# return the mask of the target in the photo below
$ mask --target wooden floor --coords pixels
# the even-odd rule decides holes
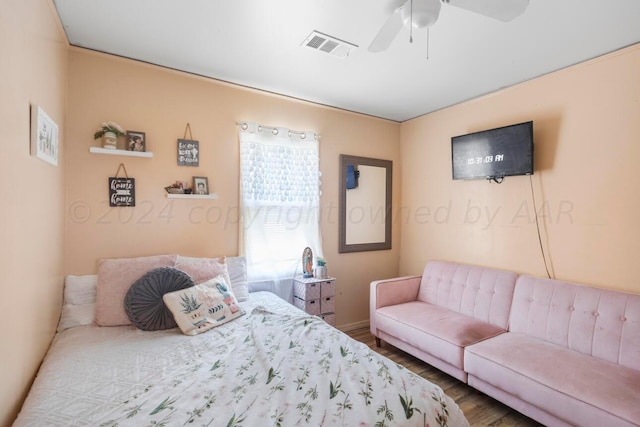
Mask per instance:
[[[375,341],[368,328],[361,328],[347,332],[352,338],[364,343],[377,352],[400,364],[441,387],[447,395],[454,399],[466,416],[471,426],[507,426],[538,427],[543,426],[538,423],[467,385],[412,356],[384,342],[381,348],[375,348]]]

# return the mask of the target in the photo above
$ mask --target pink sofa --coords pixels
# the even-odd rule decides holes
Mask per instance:
[[[503,271],[447,262],[428,262],[423,276],[376,281],[371,284],[371,331],[376,337],[406,351],[548,426],[640,426],[640,295],[601,289],[556,280],[542,279]]]
[[[517,274],[511,272],[440,261],[433,261],[428,263],[422,276],[417,276],[377,281],[371,284],[370,328],[378,343],[382,339],[462,381],[467,382],[467,374],[464,368],[464,351],[465,347],[506,332]]]

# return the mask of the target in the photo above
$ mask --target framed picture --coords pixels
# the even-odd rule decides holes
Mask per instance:
[[[146,138],[144,132],[134,131],[126,131],[127,139],[127,150],[131,151],[146,152]]]
[[[36,105],[31,105],[31,155],[35,156],[57,167],[58,161],[59,142],[58,139],[58,125],[46,114],[42,108]]]
[[[193,194],[200,195],[209,195],[208,178],[206,177],[195,177],[194,175],[193,180]]]

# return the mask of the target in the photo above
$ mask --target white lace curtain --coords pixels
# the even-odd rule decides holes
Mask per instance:
[[[300,132],[287,129],[264,126],[254,123],[244,122],[239,125],[240,153],[240,177],[242,224],[241,231],[241,250],[247,258],[247,272],[249,282],[261,282],[264,288],[272,291],[288,301],[292,301],[291,278],[302,273],[302,254],[305,247],[311,247],[315,259],[323,256],[319,221],[320,213],[320,181],[318,143],[316,134],[312,132]]]

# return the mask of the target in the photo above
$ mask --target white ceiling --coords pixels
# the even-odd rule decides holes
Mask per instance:
[[[508,24],[444,4],[438,20],[429,32],[428,59],[426,30],[414,30],[414,42],[409,44],[409,29],[404,28],[388,50],[380,53],[369,53],[367,48],[393,9],[391,0],[53,0],[71,44],[288,96],[400,122],[516,84],[615,50],[640,42],[640,0],[531,0],[525,13]],[[359,46],[347,58],[340,58],[303,46],[303,42],[313,29]]]

